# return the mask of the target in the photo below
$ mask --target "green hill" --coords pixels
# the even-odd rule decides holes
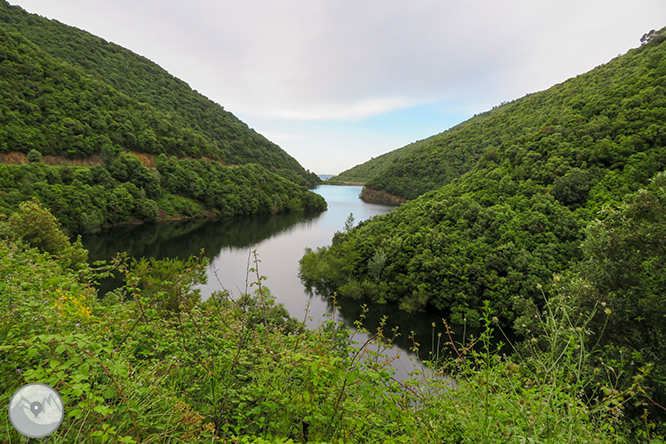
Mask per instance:
[[[186,83],[172,76],[153,62],[128,50],[78,29],[29,13],[2,0],[0,4],[0,27],[7,32],[16,32],[32,44],[42,57],[49,56],[50,60],[69,72],[67,81],[60,86],[71,86],[68,81],[82,85],[83,92],[75,87],[68,97],[52,97],[56,103],[35,103],[30,95],[17,104],[19,114],[34,114],[36,105],[44,113],[43,106],[59,108],[61,98],[71,107],[76,106],[82,113],[99,108],[103,115],[90,117],[73,115],[63,133],[75,132],[83,133],[83,141],[73,147],[62,142],[60,146],[49,144],[42,147],[50,153],[66,154],[71,157],[85,157],[101,150],[99,140],[86,140],[87,133],[93,132],[100,138],[99,127],[110,119],[103,113],[108,95],[112,103],[122,100],[131,103],[130,108],[121,112],[126,119],[104,132],[108,142],[126,149],[158,154],[163,152],[196,157],[204,156],[230,164],[257,163],[297,183],[312,186],[318,182],[316,176],[305,171],[291,156],[218,105],[190,88]],[[22,140],[12,138],[10,149],[26,152],[35,147]],[[22,64],[26,74],[50,73],[37,63]],[[42,127],[43,137],[58,135],[63,131]],[[33,79],[36,83],[28,87],[37,95],[44,86]],[[33,132],[37,132],[39,122],[34,122]],[[120,100],[109,88],[120,94]],[[0,149],[6,151],[8,146],[2,145]]]
[[[78,30],[27,13],[0,1],[0,125],[0,158],[11,164],[0,164],[0,211],[7,213],[16,208],[20,202],[34,197],[45,203],[69,230],[76,231],[93,231],[105,226],[139,220],[145,221],[209,215],[232,216],[250,214],[321,210],[325,208],[324,199],[305,189],[320,181],[317,176],[304,170],[297,161],[218,106],[150,62],[130,52]],[[41,156],[50,156],[48,160],[61,165],[44,165]],[[119,72],[127,74],[122,83]],[[143,164],[134,154],[142,155]]]
[[[663,30],[647,43],[586,74],[479,115],[438,136],[381,170],[380,174],[367,182],[366,187],[413,199],[387,215],[365,222],[348,232],[336,234],[332,246],[307,253],[301,261],[302,276],[309,285],[344,296],[399,303],[406,310],[434,309],[451,312],[455,321],[477,322],[483,300],[488,300],[498,316],[508,322],[515,318],[515,300],[542,301],[543,293],[537,287],[581,257],[579,245],[584,236],[584,227],[597,217],[600,209],[647,185],[653,176],[666,168],[666,45]]]
[[[329,184],[364,184],[371,178],[379,175],[393,162],[404,157],[412,152],[419,147],[427,143],[431,138],[412,143],[403,147],[381,155],[370,160],[362,164],[357,165],[325,181]]]
[[[659,131],[663,120],[660,103],[662,83],[646,76],[653,70],[660,69],[660,55],[643,47],[594,70],[544,91],[495,108],[429,139],[417,149],[373,171],[364,182],[369,189],[380,190],[407,199],[413,199],[428,191],[434,190],[469,171],[482,156],[490,159],[520,147],[549,158],[554,166],[560,156],[568,162],[586,168],[621,168],[627,157],[646,150],[641,145],[653,143],[655,138],[654,131]],[[373,166],[371,161],[353,169],[367,172]]]

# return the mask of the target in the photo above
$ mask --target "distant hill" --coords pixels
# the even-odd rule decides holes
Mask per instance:
[[[328,184],[365,184],[368,180],[381,174],[392,162],[402,158],[419,147],[427,143],[431,138],[415,142],[406,146],[381,155],[370,160],[362,164],[357,165],[327,180]]]
[[[647,186],[657,173],[666,170],[666,33],[662,30],[641,46],[589,72],[548,89],[498,107],[431,138],[403,156],[383,165],[366,183],[366,188],[410,199],[391,213],[362,223],[354,229],[336,234],[330,247],[308,252],[301,261],[301,273],[306,283],[328,293],[335,291],[342,296],[397,303],[405,310],[435,309],[448,312],[454,322],[477,323],[485,300],[499,317],[508,323],[515,318],[514,306],[525,300],[543,303],[544,292],[538,287],[582,257],[580,246],[587,225],[602,214],[600,210]]]
[[[31,46],[48,65],[45,70],[41,61],[22,64],[21,75],[31,76],[30,83],[21,88],[20,103],[10,103],[10,114],[23,120],[16,124],[30,130],[32,137],[24,138],[5,133],[0,140],[0,151],[12,150],[27,152],[44,139],[48,142],[40,147],[44,154],[65,154],[71,157],[85,157],[99,152],[104,142],[127,149],[155,154],[164,153],[195,157],[205,156],[229,164],[257,163],[297,183],[312,186],[319,182],[316,175],[306,172],[294,158],[218,105],[190,88],[186,83],[174,77],[153,62],[128,50],[78,29],[27,12],[0,0],[0,28],[7,33],[17,32],[25,41],[20,44]],[[59,85],[67,88],[67,95],[61,98],[62,88],[55,92],[47,87],[48,101],[44,94],[40,74],[50,75],[55,66],[58,72],[67,72],[66,76],[58,79]],[[49,121],[64,112],[70,120],[58,123]],[[7,60],[8,53],[5,47],[1,60]],[[61,144],[51,143],[57,138]]]

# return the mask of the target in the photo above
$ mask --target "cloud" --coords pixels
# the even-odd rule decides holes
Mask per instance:
[[[437,1],[416,0],[412,2],[385,0],[349,1],[271,0],[235,3],[229,8],[214,7],[206,21],[211,37],[190,42],[189,48],[199,45],[200,58],[207,61],[190,75],[198,86],[232,108],[247,113],[286,119],[354,119],[428,102],[449,100],[494,101],[515,98],[588,70],[636,44],[645,29],[627,19],[642,9],[639,3],[596,1],[583,2],[568,0],[547,4],[519,0],[495,1]],[[618,41],[618,28],[634,26],[631,42]],[[203,14],[206,9],[199,0],[191,6]]]
[[[650,15],[655,22],[655,11],[666,12],[663,0],[608,0],[541,2],[526,0],[362,0],[268,0],[234,1],[116,0],[112,1],[62,0],[56,5],[46,0],[22,0],[23,5],[57,16],[64,14],[99,28],[106,37],[149,57],[232,111],[286,119],[354,119],[433,101],[509,99],[539,89],[589,69],[638,43]],[[631,28],[631,42],[626,42],[627,28]]]

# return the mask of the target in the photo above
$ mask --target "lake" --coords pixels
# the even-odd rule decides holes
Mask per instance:
[[[307,292],[298,276],[300,259],[306,247],[315,248],[330,245],[334,232],[342,230],[350,212],[357,222],[392,211],[392,206],[365,203],[358,198],[361,186],[344,186],[322,185],[312,191],[324,196],[328,204],[328,211],[316,215],[293,214],[178,222],[162,224],[114,227],[97,234],[85,235],[82,240],[91,261],[111,259],[117,251],[125,251],[133,258],[146,257],[162,258],[169,257],[186,258],[203,250],[210,259],[207,284],[199,286],[203,298],[208,298],[213,291],[228,289],[234,298],[245,292],[248,284],[256,280],[256,274],[248,275],[248,263],[254,250],[259,258],[259,273],[267,278],[262,284],[270,289],[277,302],[282,303],[292,316],[314,328],[333,316],[351,328],[361,312],[360,302],[338,299],[339,310],[335,310],[329,298]],[[432,327],[433,322],[438,325],[437,331],[442,332],[441,315],[420,313],[408,314],[392,306],[371,306],[364,326],[374,332],[383,316],[388,316],[387,331],[397,325],[402,334],[396,342],[398,346],[391,353],[396,359],[393,364],[398,379],[407,378],[409,371],[423,368],[410,349],[412,342],[408,337],[410,330],[415,332],[417,341],[421,343],[421,358],[426,358],[433,342],[437,340]],[[106,282],[101,292],[113,286],[114,282]],[[356,337],[362,343],[367,338],[360,334]]]

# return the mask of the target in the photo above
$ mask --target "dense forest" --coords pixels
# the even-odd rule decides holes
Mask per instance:
[[[632,377],[650,368],[652,409],[663,415],[666,398],[663,309],[665,239],[664,172],[666,163],[666,35],[665,30],[650,33],[641,46],[584,75],[479,115],[443,134],[384,169],[365,185],[412,199],[390,213],[359,224],[349,223],[333,237],[332,246],[307,251],[301,261],[301,275],[306,284],[325,294],[396,304],[406,310],[439,310],[455,323],[473,325],[483,324],[483,307],[490,307],[500,325],[512,326],[528,338],[534,333],[528,327],[558,289],[565,285],[572,322],[589,317],[592,335],[605,347],[594,371],[616,371],[618,387],[631,387]],[[599,320],[595,317],[606,312],[614,315]]]
[[[46,383],[58,391],[64,403],[64,421],[47,441],[58,443],[133,443],[156,442],[191,443],[451,443],[587,443],[663,442],[658,419],[647,413],[631,422],[624,413],[651,400],[646,382],[638,379],[629,389],[619,388],[611,374],[587,371],[596,364],[593,343],[586,333],[592,320],[573,320],[565,314],[574,312],[564,287],[562,297],[553,299],[543,318],[531,317],[532,339],[520,354],[507,355],[491,349],[492,337],[500,333],[489,310],[483,312],[483,331],[478,338],[458,338],[455,343],[445,340],[432,349],[432,371],[405,381],[394,380],[390,359],[382,353],[397,332],[387,329],[364,330],[362,316],[355,325],[370,338],[362,343],[333,318],[314,331],[303,327],[275,303],[258,270],[252,293],[236,295],[220,291],[203,303],[195,286],[205,281],[206,260],[199,255],[183,259],[117,261],[92,267],[86,261],[87,253],[78,242],[71,243],[62,232],[56,219],[38,203],[29,201],[7,217],[0,217],[0,352],[0,403],[7,406],[13,393],[27,382]],[[125,285],[100,299],[94,288],[95,281],[113,271],[122,274]],[[10,424],[7,407],[0,410],[0,433],[12,443],[23,439]],[[629,240],[625,228],[611,221],[605,228],[615,238]],[[663,218],[647,231],[663,233]],[[635,201],[643,209],[644,201],[656,188]],[[664,177],[660,178],[660,201],[663,206]],[[603,255],[603,242],[589,249]],[[441,353],[455,358],[437,359]]]
[[[49,166],[37,160],[26,165],[0,164],[0,210],[8,213],[26,199],[35,198],[47,205],[70,232],[94,232],[103,227],[134,221],[153,222],[170,219],[281,213],[325,210],[327,204],[322,197],[255,164],[234,167],[224,166],[214,161],[167,157],[163,154],[157,157],[154,168],[145,167],[136,156],[125,152],[106,152],[104,165],[91,166]]]
[[[8,34],[21,34],[20,48],[5,48],[0,63],[13,72],[12,63],[18,63],[20,68],[14,76],[28,76],[20,86],[16,84],[20,79],[15,78],[12,87],[19,86],[10,103],[14,118],[45,119],[47,124],[41,127],[33,120],[24,123],[34,124],[34,131],[44,131],[44,137],[56,135],[73,137],[80,145],[73,148],[68,138],[55,147],[56,152],[78,158],[99,151],[102,144],[85,140],[87,136],[108,137],[107,142],[127,149],[159,154],[163,152],[196,157],[206,156],[227,164],[257,163],[299,184],[312,186],[318,182],[316,175],[305,171],[296,160],[218,105],[190,88],[186,83],[172,76],[153,62],[126,49],[78,29],[27,12],[2,0],[0,4],[0,27]],[[48,124],[56,117],[70,117],[60,127],[51,131]],[[23,52],[36,50],[39,55],[37,60]],[[20,144],[11,149],[26,152],[30,149]]]
[[[208,215],[236,216],[249,214],[324,210],[324,200],[304,188],[320,181],[315,175],[307,172],[292,158],[217,105],[209,101],[152,63],[132,53],[79,30],[29,14],[2,1],[0,8],[0,152],[30,162],[0,165],[0,210],[6,213],[23,201],[35,197],[47,205],[68,229],[76,232],[93,231],[105,226],[134,221],[147,221]],[[63,162],[80,159],[90,165],[46,165],[41,162],[42,156],[59,156]],[[154,165],[145,166],[129,152],[149,154],[155,160]]]

